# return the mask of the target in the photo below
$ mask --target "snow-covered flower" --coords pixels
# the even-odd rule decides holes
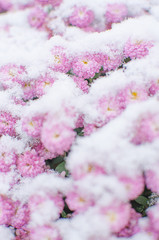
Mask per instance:
[[[93,11],[92,11],[88,9],[86,8],[88,7],[83,6],[79,7],[75,6],[74,9],[74,10],[69,18],[69,23],[75,26],[82,28],[87,27],[92,23],[94,19],[94,15]]]
[[[50,120],[52,119],[48,119],[43,125],[41,133],[41,140],[44,146],[50,151],[56,154],[56,153],[60,155],[64,154],[64,152],[67,152],[70,148],[75,138],[75,133],[71,127],[63,122],[59,122],[57,123],[53,121]]]

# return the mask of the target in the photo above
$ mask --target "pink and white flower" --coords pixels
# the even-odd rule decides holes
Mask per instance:
[[[44,124],[42,128],[41,136],[41,140],[46,149],[47,149],[51,152],[56,153],[60,155],[64,154],[64,152],[67,152],[70,148],[75,138],[76,134],[71,127],[63,122],[56,123],[56,122],[51,121],[51,119],[48,119]]]
[[[88,27],[94,20],[94,15],[93,11],[88,9],[87,7],[83,6],[79,7],[76,6],[75,5],[74,10],[69,18],[69,23],[75,26],[82,28]]]
[[[41,173],[43,173],[45,169],[44,167],[45,165],[44,159],[38,156],[37,152],[33,149],[34,150],[27,151],[20,155],[17,161],[17,166],[18,170],[23,177],[34,177]]]
[[[94,77],[95,73],[98,73],[101,67],[99,62],[97,62],[93,54],[85,54],[74,58],[73,63],[72,61],[72,65],[73,73],[75,74],[79,77],[86,79]]]
[[[138,58],[139,59],[144,57],[149,54],[149,50],[154,46],[153,42],[150,41],[138,40],[135,41],[135,40],[128,39],[128,40],[125,45],[124,50],[124,54],[126,58],[131,57],[129,58],[134,59]]]
[[[46,18],[46,14],[41,8],[37,7],[33,9],[32,10],[28,16],[28,21],[31,27],[39,28],[42,27],[43,23],[44,24]]]

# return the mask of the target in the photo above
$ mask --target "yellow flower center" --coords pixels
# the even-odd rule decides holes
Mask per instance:
[[[114,109],[111,109],[108,105],[107,110],[108,111],[112,111]]]
[[[88,63],[88,61],[84,60],[82,61],[86,66]]]
[[[54,59],[55,63],[60,64],[61,63],[60,58],[60,56],[58,55],[54,55]]]
[[[53,137],[57,139],[58,138],[61,136],[57,133],[55,133]]]
[[[29,126],[34,127],[33,121],[30,121],[29,124]]]
[[[88,173],[92,172],[94,168],[91,164],[89,164],[87,170]]]
[[[11,69],[9,71],[9,75],[13,77],[15,76],[15,75]]]
[[[85,199],[81,197],[79,198],[79,202],[84,203],[85,201]]]
[[[49,82],[45,82],[44,85],[44,87],[49,86],[51,84]]]
[[[109,218],[110,222],[114,222],[116,219],[116,214],[113,212],[108,212],[107,215]]]
[[[132,94],[131,98],[135,100],[138,98],[138,93],[133,91],[131,91],[131,96]]]

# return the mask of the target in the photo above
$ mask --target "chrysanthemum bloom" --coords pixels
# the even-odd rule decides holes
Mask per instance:
[[[82,78],[74,76],[73,79],[77,86],[78,87],[85,93],[88,93],[89,89],[88,82]]]
[[[41,136],[41,140],[44,146],[50,151],[54,153],[56,153],[60,155],[64,154],[64,152],[69,150],[75,138],[76,134],[71,127],[66,124],[63,122],[55,123],[50,120],[52,119],[47,119],[49,120],[45,122],[42,129]]]
[[[47,160],[52,159],[57,157],[57,154],[55,153],[53,153],[47,150],[41,142],[38,142],[32,146],[32,149],[35,149],[36,153],[37,151],[38,156],[39,156],[45,160]]]
[[[22,83],[23,97],[22,95],[23,100],[27,101],[25,100],[30,100],[34,98],[35,97],[36,97],[35,89],[35,85],[33,81],[27,81]]]
[[[63,199],[61,194],[57,193],[58,194],[47,193],[43,195],[37,194],[32,195],[29,200],[29,206],[30,214],[45,214],[45,210],[43,211],[42,209],[46,207],[48,204],[52,208],[54,212],[56,207],[56,212],[59,214],[54,214],[56,213],[52,212],[52,215],[50,211],[50,215],[52,220],[56,220],[59,217],[63,210],[64,206],[64,204]]]
[[[68,55],[67,57],[66,51],[63,47],[59,46],[54,47],[51,51],[52,59],[50,61],[50,68],[54,70],[54,71],[66,73],[71,69],[71,60]]]
[[[150,143],[154,141],[155,139],[159,137],[159,114],[149,114],[149,113],[146,115],[141,117],[137,122],[135,127],[134,128],[134,137],[132,138],[132,142],[137,145],[140,144],[146,143]]]
[[[69,23],[73,25],[81,28],[88,27],[94,20],[94,15],[93,11],[92,11],[88,9],[86,8],[88,7],[83,6],[79,7],[75,6],[74,9],[74,10],[69,18]]]
[[[122,63],[123,57],[121,53],[119,53],[119,51],[114,49],[110,49],[110,53],[108,54],[102,53],[98,53],[94,54],[95,60],[100,64],[100,68],[102,67],[104,72],[112,70],[114,70],[119,67]]]
[[[46,239],[53,240],[62,240],[62,239],[57,228],[54,226],[53,226],[46,225],[42,226],[30,229],[29,239],[34,240],[42,240]]]
[[[97,107],[97,111],[98,110],[100,114],[100,118],[99,116],[101,122],[103,123],[107,123],[108,122],[112,119],[118,116],[122,111],[118,103],[115,98],[111,97],[107,97],[105,96],[100,99],[99,99]]]
[[[110,29],[112,24],[113,23],[117,23],[123,21],[128,15],[128,10],[126,5],[121,3],[122,4],[118,3],[120,4],[117,3],[113,3],[115,4],[108,4],[107,7],[106,14],[105,14],[107,26],[107,29]]]
[[[45,76],[41,76],[36,80],[35,85],[35,93],[36,97],[40,97],[44,95],[47,91],[53,84],[55,81],[55,79],[48,74],[45,74]]]
[[[145,86],[139,85],[136,84],[136,83],[132,83],[130,84],[124,89],[125,95],[126,104],[129,105],[127,104],[132,103],[138,101],[143,101],[148,99],[148,93],[145,88]]]
[[[62,0],[34,0],[38,3],[39,3],[44,6],[44,5],[48,5],[49,4],[53,6],[54,7],[59,6],[62,2]]]
[[[21,83],[23,78],[26,77],[26,73],[25,68],[24,66],[20,66],[13,64],[9,64],[2,66],[0,69],[0,81],[4,88],[4,89],[9,88],[10,88],[11,85],[12,87],[15,82],[20,83]]]
[[[101,208],[101,215],[105,218],[106,218],[108,225],[109,223],[110,229],[113,233],[117,233],[127,225],[130,218],[131,208],[129,204],[125,203],[123,203],[113,202],[112,205],[111,205],[104,207]]]
[[[34,150],[29,150],[31,151],[26,151],[26,152],[20,155],[17,161],[17,166],[18,170],[23,177],[34,177],[38,175],[39,174],[44,172],[44,168],[45,164],[44,159],[38,156],[37,152]]]
[[[20,202],[21,201],[17,201],[14,203],[14,207],[15,209],[13,217],[11,219],[10,225],[15,228],[20,228],[27,224],[29,220],[29,210],[27,204],[22,205]]]
[[[121,230],[120,231],[117,235],[119,236],[117,237],[130,237],[134,235],[140,231],[140,228],[138,224],[139,219],[143,216],[139,213],[138,213],[132,208],[130,212],[130,218],[128,224]]]
[[[0,135],[5,135],[7,134],[11,136],[15,136],[16,134],[15,130],[15,126],[16,122],[18,119],[17,117],[14,117],[8,112],[1,111],[0,114]]]
[[[93,54],[84,54],[84,55],[76,57],[74,59],[72,63],[73,73],[77,75],[78,77],[82,77],[82,78],[86,79],[94,77],[95,73],[98,73],[100,69],[100,63],[96,61],[96,60]]]
[[[143,191],[144,189],[144,180],[143,176],[137,175],[139,176],[135,176],[134,178],[126,176],[121,176],[119,177],[119,181],[123,184],[126,190],[129,201],[130,200],[136,199]]]
[[[33,9],[32,10],[28,16],[28,21],[31,27],[40,28],[44,23],[46,18],[46,14],[41,8],[37,7]]]
[[[85,193],[81,193],[80,191],[76,189],[77,190],[73,190],[68,193],[66,197],[66,202],[70,210],[75,211],[77,213],[85,212],[89,207],[94,205],[94,201],[89,194]]]
[[[122,54],[115,50],[112,50],[110,54],[109,53],[107,61],[104,61],[103,64],[103,70],[106,71],[114,70],[118,68],[122,63],[123,58]]]
[[[16,164],[17,156],[13,151],[8,152],[4,151],[0,151],[0,172],[7,172],[11,170],[11,166],[15,165]]]
[[[145,172],[145,179],[147,188],[151,190],[151,191],[156,193],[159,194],[159,176],[158,169],[159,165],[156,165],[155,168],[148,170]]]
[[[153,206],[149,208],[148,207],[147,214],[149,218],[150,224],[150,225],[155,232],[159,234],[159,204],[158,204],[154,206]]]
[[[136,58],[140,59],[144,57],[149,54],[149,49],[153,47],[153,45],[152,41],[136,40],[137,41],[129,39],[128,40],[125,45],[124,50],[124,54],[125,58],[131,57],[129,58],[133,59],[137,59]]]
[[[22,124],[22,130],[26,132],[29,136],[36,138],[40,137],[42,125],[43,125],[43,120],[44,122],[45,116],[43,115],[36,115],[32,117],[31,116],[27,117],[24,118]]]
[[[103,174],[106,174],[106,172],[103,167],[102,167],[96,163],[90,162],[86,162],[86,163],[76,166],[75,167],[71,172],[72,177],[76,180],[82,179],[83,178],[89,175],[95,176]]]
[[[0,225],[6,224],[10,224],[11,219],[14,214],[14,210],[13,201],[11,199],[4,195],[0,195]]]

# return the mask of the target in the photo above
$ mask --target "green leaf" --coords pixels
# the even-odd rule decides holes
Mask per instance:
[[[143,196],[139,196],[135,201],[141,205],[144,205],[142,206],[147,207],[148,203],[148,199],[147,198]]]
[[[61,214],[62,218],[67,218],[67,215],[64,210]]]
[[[55,170],[60,173],[64,171],[66,172],[66,177],[69,173],[65,166],[65,161],[64,161],[58,165]]]

